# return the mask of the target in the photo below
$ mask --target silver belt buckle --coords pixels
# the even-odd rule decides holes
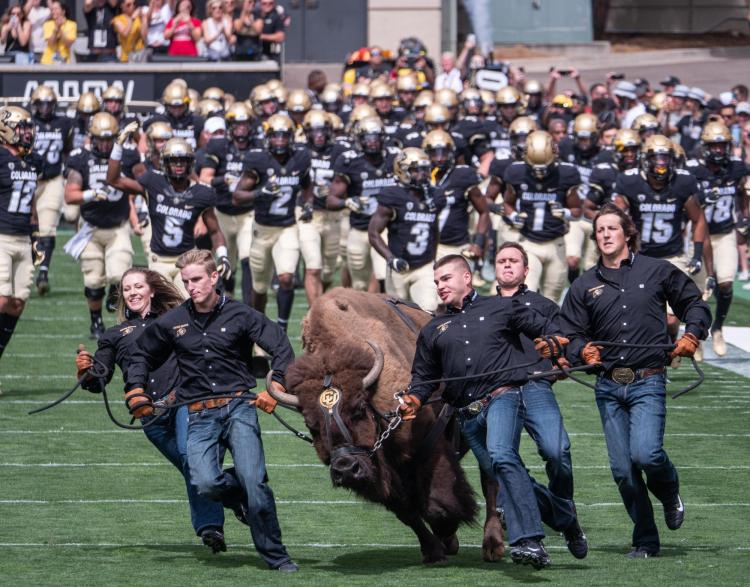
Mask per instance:
[[[626,385],[632,383],[635,379],[635,375],[634,371],[630,368],[621,367],[613,369],[611,376],[612,380],[622,385]]]

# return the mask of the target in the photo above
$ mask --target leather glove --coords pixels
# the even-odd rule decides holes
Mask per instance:
[[[388,262],[388,266],[395,272],[400,274],[408,271],[410,267],[407,261],[398,257],[394,257]]]
[[[402,395],[398,410],[403,421],[415,420],[418,411],[421,407],[421,401],[418,396],[411,394]]]
[[[125,393],[125,398],[126,404],[131,415],[136,418],[141,418],[153,415],[154,413],[154,407],[152,399],[148,394],[146,394],[143,388],[135,388]]]
[[[133,134],[138,131],[139,127],[139,122],[134,120],[125,126],[120,132],[117,137],[116,142],[121,146],[128,142]]]
[[[218,265],[217,270],[220,277],[224,280],[229,280],[233,273],[230,262],[229,258],[225,256],[221,256],[218,260],[217,265]]]
[[[550,213],[556,218],[560,220],[565,221],[569,220],[571,215],[570,211],[557,201],[553,200],[548,203],[550,209]]]
[[[39,267],[42,263],[44,259],[44,251],[37,240],[32,241],[32,251],[33,267]]]
[[[250,401],[250,404],[263,411],[270,414],[273,412],[278,402],[272,397],[268,391],[264,390],[256,395],[256,399]],[[276,382],[272,382],[271,385],[280,385]]]
[[[503,216],[503,220],[507,223],[513,228],[517,230],[521,230],[524,226],[528,215],[524,212],[520,212],[513,211],[509,216]]]
[[[302,205],[302,211],[298,221],[305,222],[310,222],[313,218],[313,207],[312,203],[307,202]]]
[[[687,264],[688,273],[691,275],[696,275],[701,271],[702,267],[702,260],[699,258],[692,258]]]
[[[704,301],[708,301],[716,292],[717,286],[717,280],[715,276],[709,276],[706,280],[704,292],[702,297]]]
[[[692,333],[686,333],[677,340],[675,348],[670,355],[670,359],[673,359],[677,357],[692,357],[698,348],[699,346],[700,342]]]
[[[88,371],[93,365],[93,357],[85,348],[84,344],[79,344],[79,345],[75,361],[76,362],[77,372],[76,377],[80,380]]]
[[[585,345],[581,351],[581,357],[587,365],[592,365],[601,364],[602,362],[600,351],[601,351],[602,347],[593,345],[590,342]]]
[[[534,341],[536,350],[542,358],[549,359],[555,357],[559,357],[562,353],[563,347],[569,343],[569,340],[564,337],[554,335],[546,338],[536,338]],[[546,339],[552,339],[557,342],[557,344],[551,343]]]
[[[353,212],[361,214],[364,213],[366,204],[360,196],[356,196],[345,199],[345,206]]]

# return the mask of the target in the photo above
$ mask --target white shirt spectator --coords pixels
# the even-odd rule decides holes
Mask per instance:
[[[634,106],[626,111],[621,123],[621,128],[626,129],[630,129],[634,120],[642,114],[646,113],[646,109],[644,103],[639,102]]]
[[[152,3],[151,15],[147,25],[148,29],[146,35],[146,43],[147,47],[157,47],[166,46],[170,43],[165,39],[164,34],[167,22],[172,18],[172,12],[168,3],[166,2],[157,8],[157,3]],[[148,12],[148,8],[144,6],[143,10],[142,19],[145,20]]]
[[[47,7],[41,6],[38,0],[30,0],[27,4],[25,8],[27,14],[27,18],[31,23],[30,51],[34,53],[42,53],[46,46],[43,29],[44,22],[50,18],[51,10]]]
[[[441,57],[441,63],[442,73],[435,77],[434,89],[438,90],[446,88],[455,91],[457,94],[463,92],[463,84],[460,71],[456,66],[455,56],[450,52],[444,52]]]

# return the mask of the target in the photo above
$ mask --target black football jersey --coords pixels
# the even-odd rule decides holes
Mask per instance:
[[[86,146],[87,130],[87,126],[79,116],[72,119],[71,138],[71,143],[72,149],[82,149]]]
[[[38,168],[32,163],[15,155],[0,145],[0,234],[20,236],[29,236],[31,232],[31,219],[33,199],[37,184]]]
[[[655,191],[650,185],[640,169],[634,168],[619,174],[615,188],[615,194],[624,197],[627,201],[630,213],[639,231],[641,239],[641,252],[647,256],[660,258],[682,254],[683,250],[682,221],[685,204],[692,195],[698,193],[696,178],[686,171],[677,169],[667,185],[660,191]]]
[[[429,132],[421,121],[420,121],[413,126],[411,130],[402,137],[401,143],[404,148],[411,147],[422,148],[422,144],[425,137]],[[470,163],[472,154],[464,137],[460,134],[451,130],[449,133],[454,142],[456,159],[465,163]]]
[[[617,178],[620,172],[618,166],[613,163],[598,163],[593,169],[589,181],[589,188],[585,195],[586,198],[591,201],[598,207],[611,200],[615,189]],[[584,194],[579,191],[579,195],[583,197]]]
[[[400,186],[394,185],[383,189],[375,196],[379,205],[390,209],[393,213],[388,225],[388,247],[395,257],[402,258],[408,262],[412,270],[430,263],[434,260],[439,238],[437,222],[440,212],[445,205],[445,200],[440,197],[433,198],[434,208],[429,210],[423,198]]]
[[[388,148],[385,152],[381,165],[376,168],[362,153],[352,150],[342,153],[334,163],[334,173],[342,177],[348,184],[347,197],[362,196],[369,199],[364,213],[358,213],[352,212],[350,216],[350,226],[355,229],[363,231],[368,230],[370,216],[374,214],[377,208],[377,201],[374,197],[387,187],[396,185],[396,181],[393,175],[393,165],[398,149]]]
[[[743,180],[748,174],[748,168],[741,160],[730,160],[729,164],[718,173],[714,173],[700,161],[692,160],[687,163],[687,170],[696,178],[698,185],[698,200],[704,211],[710,234],[725,234],[730,232],[734,229],[736,220],[736,207],[739,190]]]
[[[217,202],[216,208],[224,214],[237,215],[247,212],[252,209],[252,205],[246,206],[233,206],[232,201],[232,192],[226,180],[237,181],[242,176],[244,156],[249,150],[241,150],[229,139],[222,137],[210,139],[203,148],[199,149],[196,155],[196,170],[198,174],[203,167],[208,167],[215,170],[215,178],[224,176],[225,180],[218,185],[214,184],[216,192]]]
[[[596,158],[601,151],[598,149],[594,151],[588,156],[584,156],[582,152],[576,147],[573,139],[566,137],[560,141],[558,146],[559,152],[559,161],[573,164],[578,169],[581,179],[581,186],[578,192],[582,198],[588,193],[589,179],[595,164]]]
[[[174,118],[166,112],[162,114],[156,114],[144,123],[143,127],[144,133],[152,123],[159,121],[170,123],[172,130],[172,134],[174,138],[183,138],[196,150],[203,127],[204,123],[203,118],[198,115],[189,112],[179,119]]]
[[[490,125],[481,120],[475,116],[465,116],[459,120],[453,125],[451,130],[459,134],[463,137],[472,156],[479,158],[490,149],[489,137]]]
[[[323,150],[310,149],[311,159],[311,179],[314,186],[314,192],[313,207],[317,210],[326,210],[326,187],[330,186],[332,180],[335,174],[333,167],[335,162],[340,155],[348,150],[346,146],[336,143],[328,144]]]
[[[262,194],[254,200],[255,220],[259,225],[285,227],[295,224],[295,205],[300,191],[307,188],[310,184],[311,155],[309,150],[304,147],[295,147],[286,162],[282,164],[271,154],[267,150],[259,149],[251,149],[246,154],[244,162],[244,171],[257,175],[258,179],[256,187],[260,188],[269,182],[274,182],[280,186],[280,192],[274,196]]]
[[[487,132],[490,146],[495,152],[495,157],[499,159],[507,158],[512,156],[509,129],[498,122],[489,123]]]
[[[521,234],[530,240],[538,242],[545,242],[564,235],[566,231],[566,223],[552,215],[548,202],[557,201],[561,206],[566,206],[566,196],[569,189],[580,184],[580,176],[575,166],[567,163],[556,163],[551,167],[547,177],[540,181],[533,174],[525,162],[519,161],[512,164],[507,168],[504,178],[505,183],[513,186],[517,199],[517,206],[520,212],[525,212],[527,216],[524,226],[521,230]]]
[[[148,170],[137,179],[144,189],[147,200],[150,220],[152,227],[152,238],[149,247],[154,254],[162,256],[177,256],[195,247],[194,225],[205,210],[214,206],[216,199],[215,191],[209,186],[201,183],[193,183],[183,192],[178,192],[171,184],[163,172],[156,170]]]
[[[70,136],[74,120],[62,115],[54,115],[48,122],[37,117],[33,117],[36,132],[33,150],[44,162],[39,180],[47,180],[60,176],[63,172],[63,158],[65,151],[69,146]]]
[[[468,192],[483,180],[475,168],[464,165],[453,166],[442,178],[436,182],[435,192],[445,204],[440,213],[438,218],[440,233],[439,243],[447,245],[462,245],[469,242],[469,211],[471,204],[468,198]]]
[[[66,165],[66,178],[70,170],[78,172],[82,179],[82,190],[94,189],[106,192],[108,201],[95,201],[81,204],[80,208],[82,218],[90,224],[98,228],[112,228],[120,226],[129,217],[129,197],[122,192],[108,185],[106,179],[108,164],[108,158],[99,158],[91,151],[86,149],[72,151]]]
[[[401,108],[394,108],[388,113],[380,116],[384,126],[385,133],[390,136],[395,135],[400,125],[407,113]]]
[[[502,181],[504,181],[504,175],[507,169],[516,159],[508,158],[501,159],[493,158],[488,171],[489,175],[497,178]]]

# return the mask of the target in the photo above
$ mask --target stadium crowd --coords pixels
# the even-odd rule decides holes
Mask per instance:
[[[420,336],[411,392],[404,397],[403,419],[412,419],[433,390],[422,382],[470,371],[472,352],[505,344],[491,366],[525,361],[530,355],[559,360],[559,348],[569,344],[569,363],[601,366],[597,399],[610,449],[613,472],[634,525],[632,558],[658,555],[659,540],[641,471],[663,506],[668,528],[679,529],[684,515],[677,474],[663,450],[665,365],[701,353],[700,342],[709,336],[717,356],[728,352],[722,335],[736,277],[747,279],[747,239],[750,229],[747,182],[750,159],[750,107],[747,87],[739,83],[714,97],[667,74],[656,89],[645,79],[626,80],[615,72],[587,86],[577,70],[553,69],[545,82],[527,77],[521,69],[476,54],[470,41],[458,57],[445,53],[437,69],[418,39],[405,39],[394,57],[377,46],[352,53],[340,83],[329,83],[321,71],[311,71],[307,88],[287,88],[276,79],[248,89],[248,96],[233,96],[216,86],[198,93],[176,78],[163,91],[159,109],[137,116],[129,112],[122,88],[112,86],[99,95],[85,94],[65,113],[51,87],[38,86],[27,105],[0,108],[0,354],[7,347],[34,284],[40,297],[54,292],[57,227],[63,219],[78,226],[64,250],[78,260],[96,355],[80,348],[77,374],[92,391],[102,383],[86,377],[95,362],[124,370],[127,406],[135,417],[152,418],[155,404],[174,385],[150,386],[148,380],[173,352],[188,400],[190,416],[187,449],[169,459],[186,474],[196,532],[213,551],[223,550],[222,516],[199,499],[219,499],[250,527],[257,548],[272,569],[297,570],[283,546],[264,466],[242,451],[249,439],[230,434],[219,414],[236,399],[201,399],[201,393],[228,393],[255,386],[247,354],[273,357],[274,385],[282,389],[291,348],[285,335],[297,287],[303,289],[310,305],[339,279],[343,286],[410,300],[437,316]],[[513,559],[542,568],[550,563],[541,541],[541,519],[564,534],[573,557],[586,557],[588,547],[574,507],[569,445],[554,397],[538,409],[562,432],[548,445],[535,435],[548,466],[548,499],[562,503],[550,521],[536,508],[531,481],[518,456],[517,426],[500,424],[517,413],[518,394],[547,393],[554,381],[516,388],[520,379],[497,379],[490,388],[465,388],[453,400],[459,410],[478,403],[487,416],[462,426],[481,465],[500,478]],[[243,34],[265,44],[283,41],[283,22],[275,33],[264,33],[252,0],[245,0],[236,19],[231,2],[209,1],[207,20],[195,20],[191,0],[180,0],[174,13],[158,0],[136,13],[133,0],[88,2],[89,13],[103,10],[108,29],[89,28],[91,54],[98,60],[115,60],[117,43],[125,60],[145,47],[192,55],[200,38],[211,58],[225,59]],[[22,12],[13,7],[1,33],[29,53],[42,47],[31,40],[43,20],[42,62],[67,60],[73,28],[60,1],[51,3],[49,20],[34,19],[40,1],[30,0]],[[631,383],[645,397],[647,428],[631,448],[615,444],[628,424],[615,409],[633,400],[616,395]],[[671,352],[601,349],[590,341],[623,337],[622,344],[676,344]],[[488,68],[506,75],[509,84],[493,92],[475,87],[478,72]],[[224,433],[236,466],[227,472],[207,456]],[[231,417],[259,434],[255,412],[244,404]],[[494,299],[517,298],[542,308],[545,319]],[[133,235],[146,256],[149,268],[133,269]],[[275,290],[277,324],[264,317],[270,290]],[[277,401],[262,391],[255,405],[272,412]],[[576,91],[559,92],[556,86],[564,75],[576,80]],[[103,311],[118,312],[118,326],[106,329]],[[518,352],[517,333],[540,338]],[[136,330],[142,338],[130,347],[120,340]],[[498,296],[478,297],[475,289],[489,286]],[[502,322],[482,330],[484,315]],[[713,320],[705,302],[716,299]],[[201,493],[190,494],[190,474]]]
[[[74,60],[88,62],[144,62],[156,55],[166,55],[176,58],[204,58],[210,61],[280,59],[281,49],[290,18],[274,0],[231,0],[209,0],[200,11],[206,18],[196,17],[196,6],[192,0],[149,0],[144,6],[133,0],[86,0],[83,7],[87,34],[86,49],[77,54],[74,45],[78,35],[78,24],[72,15],[69,5],[63,0],[50,0],[45,6],[42,0],[28,0],[23,4],[13,1],[0,19],[0,43],[5,55],[12,57],[15,63],[26,64],[36,62],[44,64],[70,63]]]

